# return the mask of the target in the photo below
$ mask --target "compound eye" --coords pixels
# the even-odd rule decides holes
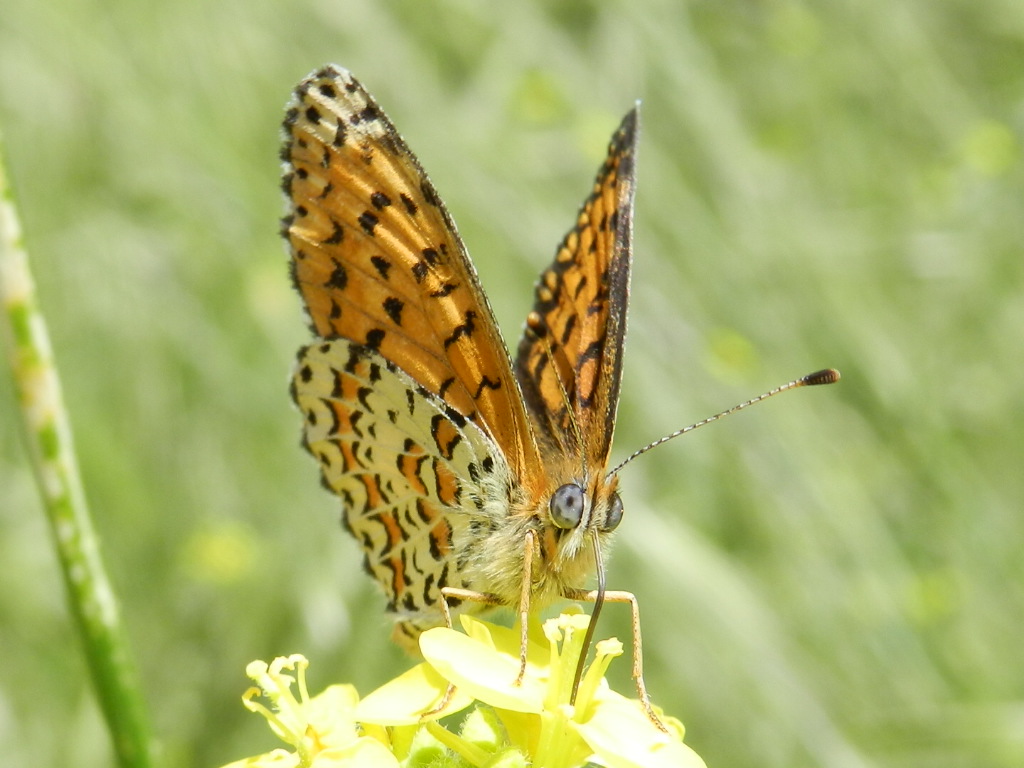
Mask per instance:
[[[620,523],[623,516],[623,505],[620,497],[618,493],[613,493],[609,501],[609,505],[607,514],[604,525],[602,527],[602,531],[613,531]]]
[[[578,526],[582,518],[584,507],[585,497],[583,489],[577,484],[565,484],[557,489],[551,497],[549,505],[551,520],[560,529],[571,529]]]

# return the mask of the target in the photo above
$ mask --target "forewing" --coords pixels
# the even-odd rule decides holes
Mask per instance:
[[[606,160],[597,174],[592,191],[580,209],[575,226],[569,231],[558,248],[553,264],[541,274],[535,289],[535,302],[518,349],[516,374],[539,435],[562,451],[581,456],[589,469],[603,470],[610,450],[620,386],[631,258],[635,158],[638,114],[636,108],[627,114],[611,140]]]
[[[291,204],[283,232],[291,248],[294,281],[305,302],[314,333],[323,338],[343,337],[380,353],[425,389],[482,428],[501,448],[519,477],[528,478],[538,463],[536,446],[508,354],[468,256],[448,214],[418,162],[376,102],[346,70],[329,66],[309,76],[297,87],[284,123],[284,188]]]
[[[440,623],[440,587],[465,587],[453,548],[461,544],[474,520],[479,520],[498,488],[508,487],[508,468],[500,452],[478,428],[375,351],[341,338],[315,343],[300,350],[292,385],[294,398],[304,416],[304,444],[320,464],[323,484],[342,499],[344,524],[364,549],[364,567],[383,587],[390,611],[423,624]]]

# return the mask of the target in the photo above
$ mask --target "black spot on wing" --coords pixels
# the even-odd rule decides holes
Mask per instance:
[[[326,245],[333,245],[340,244],[342,241],[344,236],[344,232],[341,226],[338,222],[331,219],[331,221],[333,228],[332,234],[325,239],[321,241],[321,244]]]
[[[395,324],[400,326],[402,311],[404,308],[404,302],[395,297],[388,297],[383,303],[384,310]]]
[[[341,263],[336,263],[334,269],[324,286],[342,291],[347,287],[348,277],[345,267]]]
[[[475,324],[476,314],[475,310],[467,310],[464,316],[465,323],[455,327],[452,333],[444,342],[444,346],[446,349],[451,345],[457,342],[460,338],[464,336],[468,338],[472,336],[476,328]]]
[[[380,275],[383,280],[388,280],[388,275],[392,265],[388,259],[380,255],[375,255],[371,257],[371,263]]]
[[[366,234],[370,236],[374,236],[374,230],[379,222],[378,217],[373,213],[369,211],[364,211],[358,218],[358,222]]]
[[[492,380],[486,376],[483,376],[477,389],[473,396],[475,399],[479,399],[482,393],[485,388],[493,390],[498,390],[501,386],[501,380]]]
[[[383,329],[372,329],[367,332],[365,344],[368,348],[376,350],[379,349],[386,334]]]

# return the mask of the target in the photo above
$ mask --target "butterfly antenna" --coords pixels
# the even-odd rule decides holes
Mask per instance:
[[[641,455],[677,437],[742,410],[748,407],[788,390],[808,386],[816,386],[837,383],[840,379],[840,374],[838,370],[829,368],[814,372],[766,392],[752,399],[667,435],[641,448],[629,456],[608,473],[609,478],[615,475],[627,464]]]
[[[595,634],[597,622],[605,601],[606,585],[606,580],[600,544],[597,535],[590,536],[595,560],[597,579],[597,588],[594,606],[586,631],[575,673],[570,700],[570,705],[575,705],[578,689],[581,682],[589,652]]]

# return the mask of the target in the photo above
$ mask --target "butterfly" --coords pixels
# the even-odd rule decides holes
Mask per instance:
[[[475,610],[489,604],[517,607],[525,627],[525,615],[560,598],[630,601],[635,634],[634,672],[645,708],[651,712],[640,673],[638,613],[633,595],[604,590],[603,553],[624,515],[616,474],[607,472],[620,388],[630,276],[638,114],[634,107],[616,129],[590,192],[535,287],[534,301],[513,361],[457,229],[425,171],[374,99],[346,69],[327,65],[297,84],[283,124],[283,186],[289,208],[281,229],[290,249],[292,279],[304,302],[315,341],[299,351],[291,392],[304,418],[304,445],[320,464],[323,484],[342,500],[344,525],[363,548],[365,570],[379,582],[396,619],[395,640],[409,648],[424,629],[444,623],[450,607]],[[600,579],[597,594],[584,588],[595,571]]]

